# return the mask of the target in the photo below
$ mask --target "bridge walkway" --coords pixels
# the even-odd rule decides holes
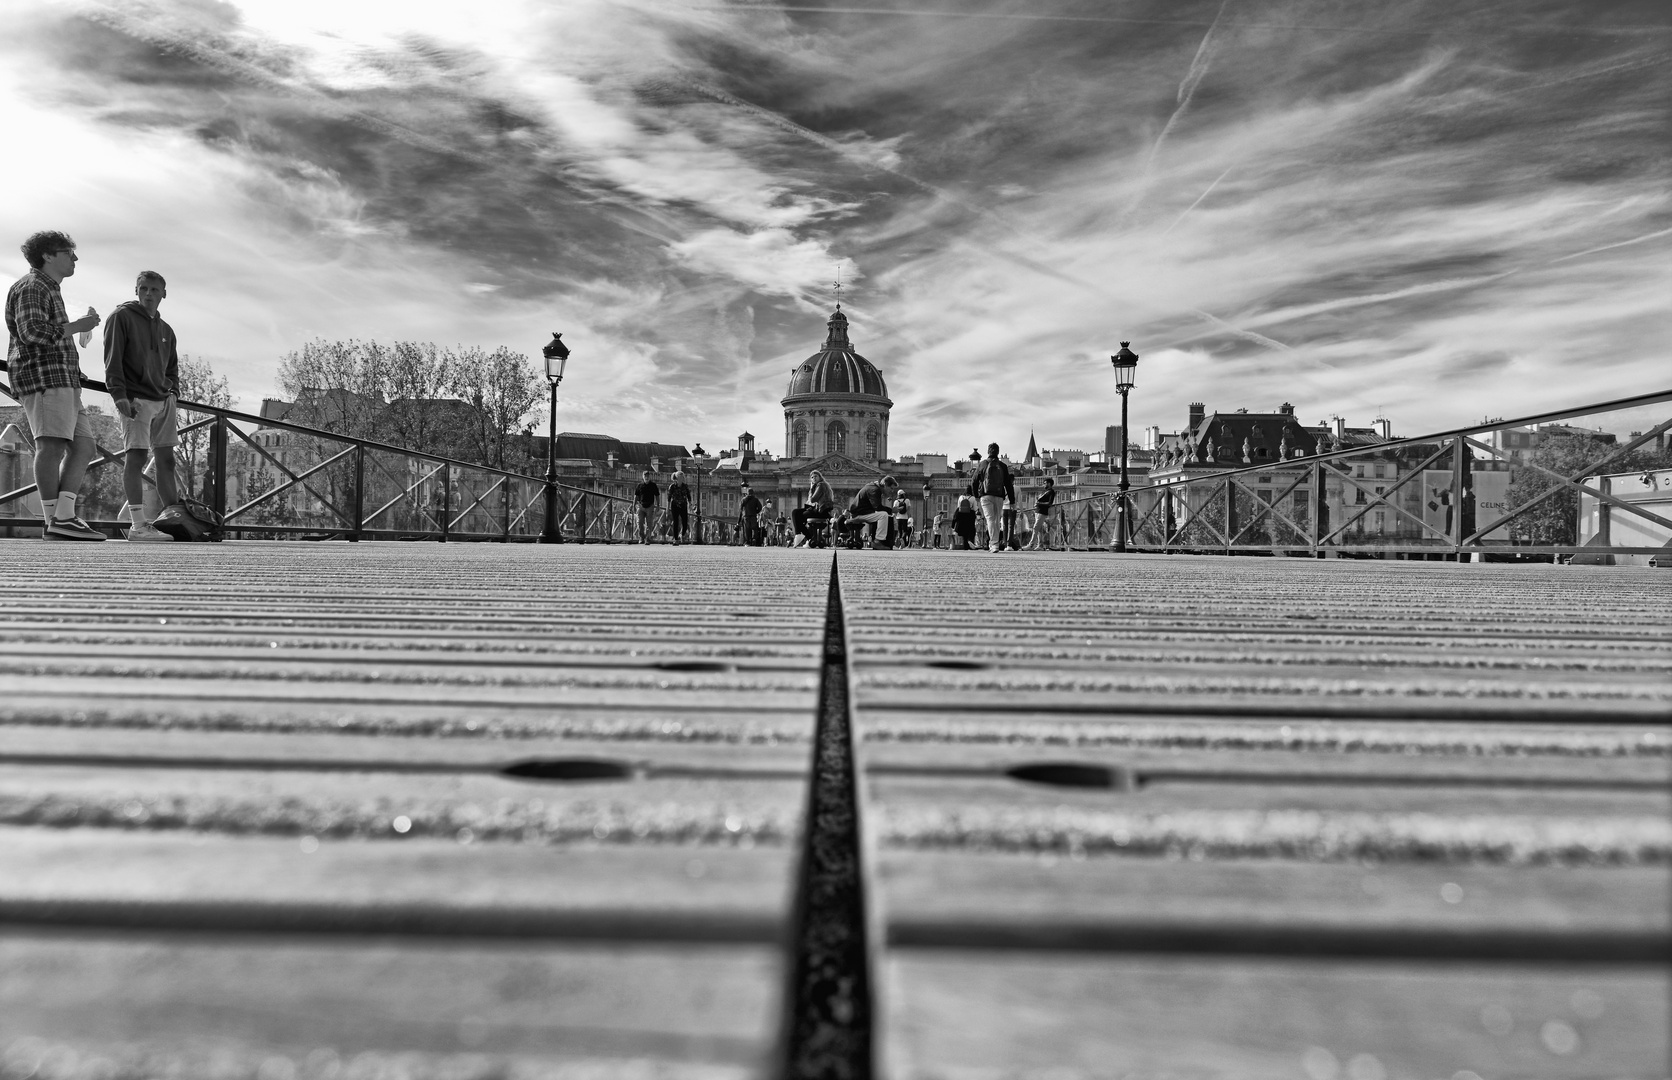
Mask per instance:
[[[773,1055],[819,675],[829,554],[776,550],[244,542],[184,549],[18,542],[0,549],[0,1066],[6,1076],[367,1077],[758,1075]],[[880,1057],[892,1077],[1093,1076],[1658,1075],[1665,1065],[1672,868],[1669,587],[1651,570],[1140,556],[843,552],[841,563],[876,941]]]

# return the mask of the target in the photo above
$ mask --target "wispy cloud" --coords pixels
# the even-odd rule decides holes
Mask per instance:
[[[1104,357],[1123,338],[1144,354],[1133,420],[1175,427],[1191,399],[1226,408],[1293,402],[1318,415],[1386,408],[1406,431],[1663,385],[1672,207],[1664,82],[1672,29],[1658,4],[1533,0],[1492,17],[1433,0],[1344,7],[1307,0],[1131,0],[1111,10],[981,0],[944,9],[924,5],[672,4],[647,0],[352,5],[329,0],[5,0],[3,107],[13,145],[66,145],[62,161],[0,177],[0,220],[12,235],[57,226],[76,234],[85,257],[70,300],[109,309],[140,264],[170,270],[172,311],[186,345],[222,357],[247,400],[269,391],[277,356],[310,337],[420,337],[534,349],[555,328],[578,348],[563,405],[575,425],[638,437],[723,442],[738,430],[776,431],[787,368],[821,341],[828,282],[841,267],[856,339],[890,379],[897,449],[952,450],[991,439],[1094,445],[1115,404]]]

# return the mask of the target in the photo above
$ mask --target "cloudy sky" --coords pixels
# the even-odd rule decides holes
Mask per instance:
[[[1295,402],[1303,418],[1390,416],[1404,435],[1672,386],[1672,142],[1672,19],[1663,0],[891,0],[854,4],[625,0],[357,3],[350,0],[1,0],[0,101],[8,159],[0,174],[0,236],[60,227],[77,238],[83,261],[65,299],[108,313],[144,266],[169,276],[166,310],[187,350],[213,358],[248,408],[273,391],[277,358],[313,337],[426,340],[535,350],[557,329],[576,350],[561,394],[561,427],[724,447],[747,427],[781,450],[781,398],[792,366],[819,347],[838,269],[857,347],[883,370],[894,400],[893,449],[952,453],[989,440],[1094,448],[1119,411],[1107,357],[1126,338],[1142,356],[1132,424],[1177,429],[1191,400],[1224,410]]]

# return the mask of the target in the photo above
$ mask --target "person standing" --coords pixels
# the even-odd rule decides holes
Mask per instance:
[[[955,546],[960,550],[970,550],[976,536],[977,516],[971,497],[967,495],[960,495],[957,507],[953,516],[953,523],[956,542]]]
[[[688,539],[690,490],[682,472],[676,471],[673,475],[667,493],[668,508],[670,521],[669,531],[676,546]]]
[[[986,524],[989,550],[995,553],[1001,550],[1004,537],[1003,510],[1005,503],[1015,504],[1014,480],[1008,465],[999,458],[999,445],[995,442],[988,445],[986,458],[975,470],[970,486],[970,494],[979,500],[982,516]]]
[[[50,540],[102,541],[106,538],[77,515],[76,499],[96,448],[92,427],[81,399],[80,359],[73,336],[90,331],[102,321],[91,307],[82,319],[68,320],[59,283],[74,274],[78,257],[73,239],[59,231],[40,231],[29,236],[20,248],[31,269],[11,286],[6,301],[5,319],[9,335],[7,362],[12,394],[19,400],[35,442],[34,474],[43,516],[43,538]]]
[[[944,541],[946,521],[946,514],[942,511],[937,511],[933,518],[933,546],[937,548],[945,546]]]
[[[1053,479],[1046,476],[1043,480],[1044,488],[1036,498],[1030,527],[1031,533],[1028,550],[1044,550],[1048,548],[1050,522],[1049,518],[1056,498]]]
[[[654,481],[652,472],[646,469],[642,474],[642,480],[634,489],[638,543],[643,544],[650,544],[655,509],[657,505],[660,489]]]
[[[179,359],[174,331],[159,315],[160,304],[167,295],[165,279],[158,272],[146,270],[137,275],[134,300],[118,306],[104,328],[105,382],[123,427],[125,457],[124,486],[127,503],[122,510],[132,524],[127,536],[128,542],[171,542],[173,537],[157,528],[144,513],[144,470],[148,457],[155,457],[157,490],[164,509],[179,503],[174,453],[176,442],[176,395]]]
[[[760,516],[763,506],[761,501],[746,483],[742,488],[742,498],[740,504],[740,528],[744,544],[748,546],[761,546],[761,535]]]

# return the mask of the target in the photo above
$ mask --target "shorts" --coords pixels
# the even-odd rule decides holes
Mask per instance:
[[[82,403],[80,387],[49,387],[36,393],[24,395],[19,399],[32,435],[37,438],[56,438],[68,441],[80,439],[93,440],[94,435],[90,420]]]
[[[124,446],[127,451],[174,447],[177,441],[176,426],[176,404],[174,396],[170,395],[167,399],[161,401],[137,398],[129,399],[138,409],[136,416],[130,419],[118,413],[123,427]]]

